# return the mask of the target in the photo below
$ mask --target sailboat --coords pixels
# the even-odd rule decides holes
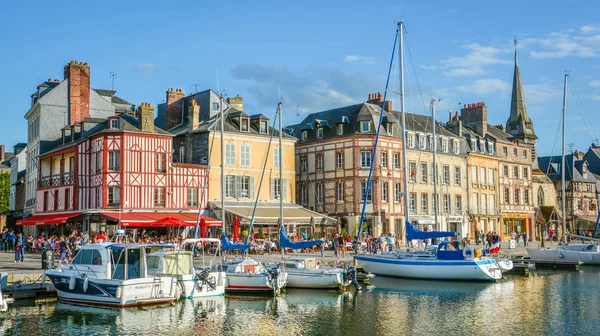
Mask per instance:
[[[483,257],[476,257],[472,248],[468,247],[460,251],[458,241],[444,241],[438,245],[434,254],[424,253],[417,254],[407,253],[391,253],[378,255],[362,254],[355,255],[354,259],[362,266],[365,271],[378,275],[435,280],[460,280],[493,281],[502,278],[502,273],[497,263],[493,258]],[[394,48],[398,39],[400,43],[398,48],[401,91],[400,95],[401,101],[403,150],[405,186],[407,191],[406,155],[404,95],[403,60],[403,22],[399,22]],[[455,232],[425,232],[418,229],[409,222],[408,193],[404,192],[404,198],[406,217],[406,235],[407,243],[414,239],[424,240],[455,236]],[[372,155],[372,160],[376,157],[379,134],[384,112],[384,107],[382,103],[380,117]],[[433,124],[433,140],[437,141],[435,131],[436,126],[435,117],[435,99],[431,99],[431,105]],[[363,225],[367,205],[365,197],[358,233],[356,238],[357,242]],[[385,102],[393,61],[393,53],[392,56],[384,96]],[[437,169],[434,169],[434,195],[437,195]],[[365,193],[369,192],[373,168],[373,164],[370,171]],[[433,167],[436,167],[436,146],[434,142],[433,146]],[[435,223],[437,228],[437,197],[434,198]]]
[[[540,249],[532,248],[527,249],[529,257],[534,260],[547,261],[561,261],[582,262],[589,265],[600,265],[600,245],[596,243],[594,244],[569,244],[565,246],[561,246],[554,248],[544,248]],[[567,236],[566,232],[566,179],[565,170],[566,120],[566,112],[567,82],[569,74],[565,72],[564,79],[563,106],[562,123],[562,145],[561,168],[561,173],[562,215],[562,229],[566,241]],[[568,235],[574,238],[580,238],[583,240],[588,240],[600,242],[600,239],[591,238],[577,235]],[[595,237],[597,232],[600,221],[600,213],[599,213],[594,232],[593,237]]]

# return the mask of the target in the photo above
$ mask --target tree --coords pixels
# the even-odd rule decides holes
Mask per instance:
[[[10,172],[6,171],[1,173],[0,174],[0,214],[2,214],[6,213],[9,209],[9,205],[10,183]]]

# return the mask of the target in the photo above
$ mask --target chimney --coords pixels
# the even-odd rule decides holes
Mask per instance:
[[[69,80],[68,93],[68,119],[70,125],[77,123],[90,116],[90,68],[88,64],[82,62],[72,61],[64,66],[64,79]]]
[[[194,99],[188,107],[188,129],[191,130],[197,129],[199,125],[200,115],[200,107],[196,102]]]
[[[142,132],[153,133],[155,132],[154,123],[154,119],[155,109],[150,103],[146,102],[142,102],[138,109],[137,113],[138,117],[138,127]]]
[[[495,127],[503,131],[504,131],[504,125],[502,124],[497,125],[493,126]]]
[[[392,101],[389,100],[385,102],[384,106],[384,110],[388,112],[392,112]]]
[[[459,115],[457,110],[455,113],[455,120],[459,120]]]
[[[0,162],[4,162],[5,160],[5,145],[0,145]]]
[[[379,103],[383,103],[383,97],[381,93],[379,92],[378,91],[377,98],[377,99]]]
[[[366,102],[369,103],[377,105],[381,105],[383,102],[383,97],[381,93],[375,93],[373,94],[369,94],[369,100]]]
[[[461,110],[460,120],[465,124],[463,125],[473,128],[477,134],[483,137],[487,134],[487,108],[484,102],[478,102],[476,103],[468,104],[464,106]]]
[[[236,97],[232,97],[227,99],[227,103],[233,107],[234,108],[240,111],[243,111],[243,98],[238,95]]]
[[[183,121],[183,101],[184,93],[181,89],[177,88],[170,88],[166,93],[166,107],[165,118],[166,116],[165,125],[165,129],[168,130],[182,123]]]
[[[452,112],[450,109],[449,114],[449,121],[452,121]]]

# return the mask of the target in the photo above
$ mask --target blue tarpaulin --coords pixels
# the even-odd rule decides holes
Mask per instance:
[[[455,236],[456,234],[455,232],[433,231],[430,232],[422,231],[417,228],[409,222],[407,220],[406,225],[406,234],[407,240],[412,240],[414,239],[421,240],[439,238]]]
[[[248,249],[249,248],[249,244],[235,244],[230,241],[227,237],[225,233],[223,232],[221,240],[222,240],[222,250],[239,250],[244,251]]]
[[[289,237],[286,234],[285,229],[281,226],[280,233],[280,247],[285,248],[298,249],[302,249],[309,248],[313,246],[322,244],[324,242],[321,240],[316,240],[301,242],[295,242],[291,241]]]

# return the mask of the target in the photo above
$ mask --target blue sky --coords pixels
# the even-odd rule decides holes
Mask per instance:
[[[63,79],[62,68],[70,60],[89,62],[92,73],[91,82],[93,88],[111,88],[110,71],[117,72],[115,87],[119,96],[137,105],[144,100],[156,104],[163,101],[169,87],[182,88],[187,95],[197,89],[219,88],[228,94],[244,96],[245,112],[273,115],[279,95],[284,98],[284,123],[295,124],[307,113],[365,101],[369,93],[383,91],[395,30],[395,21],[402,17],[408,28],[406,40],[412,57],[407,57],[407,110],[426,114],[424,101],[433,94],[441,99],[438,116],[445,121],[449,109],[456,110],[460,104],[486,101],[490,124],[504,124],[509,114],[513,67],[513,35],[519,39],[519,63],[529,113],[539,137],[538,152],[542,155],[558,154],[560,143],[557,138],[562,105],[562,85],[564,70],[570,70],[573,88],[568,91],[568,142],[585,151],[600,132],[595,130],[599,114],[596,107],[600,101],[600,4],[594,1],[305,1],[292,2],[272,1],[182,1],[107,1],[103,2],[69,1],[60,2],[36,1],[5,4],[0,16],[0,72],[5,80],[0,81],[4,122],[0,124],[0,142],[10,146],[26,140],[26,122],[23,117],[30,106],[30,96],[38,84],[50,77]],[[397,91],[398,83],[395,75],[391,86]]]

